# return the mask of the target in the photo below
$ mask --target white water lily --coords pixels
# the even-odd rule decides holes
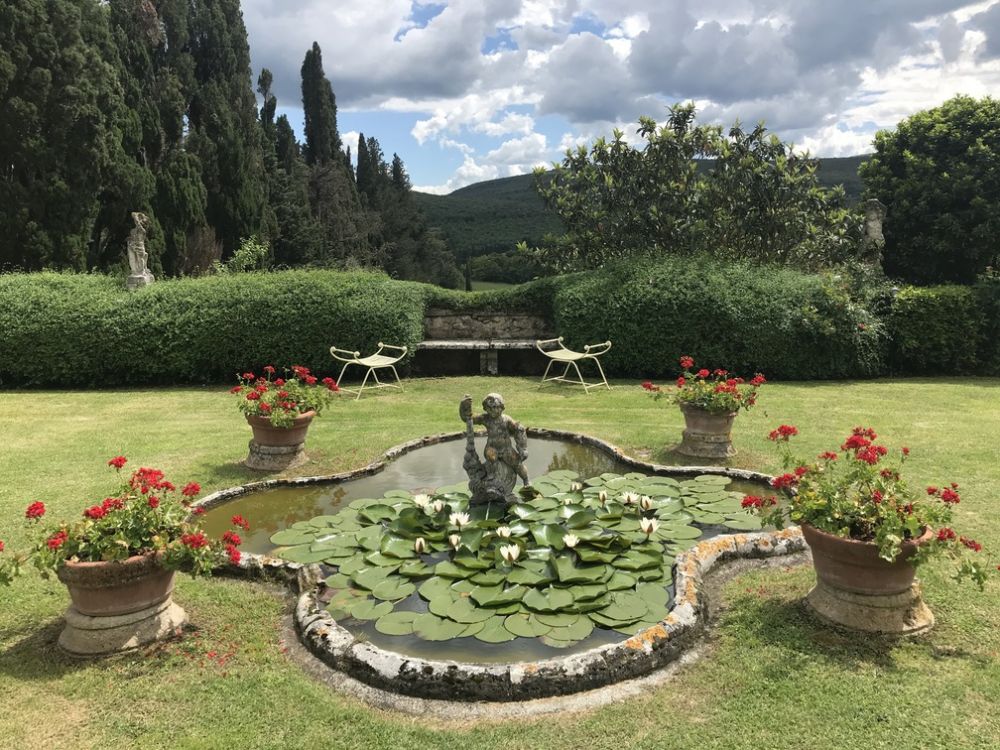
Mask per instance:
[[[418,554],[422,554],[426,552],[428,548],[426,541],[423,537],[418,537],[414,543],[414,551]]]
[[[624,505],[631,505],[637,503],[639,500],[639,494],[631,492],[627,492],[622,494],[621,499]]]
[[[648,536],[653,534],[659,527],[659,521],[652,518],[641,518],[639,522],[641,531]]]
[[[608,501],[608,493],[603,490],[598,493],[598,498],[601,505],[606,505]]]
[[[431,503],[432,499],[429,495],[425,494],[418,494],[412,497],[413,502],[418,508],[424,509]]]
[[[461,542],[461,537],[457,534],[453,534],[448,537],[449,544],[455,549],[459,549],[458,548]]]
[[[464,513],[452,513],[449,518],[449,523],[456,526],[460,529],[469,523],[470,518],[468,514]]]
[[[649,496],[644,495],[640,498],[639,503],[640,507],[644,510],[649,510],[653,507],[654,503],[653,499]]]
[[[573,492],[578,492],[582,491],[583,487],[581,483],[576,482],[572,482],[569,489]]]
[[[430,508],[434,513],[439,513],[444,510],[445,506],[444,502],[440,500],[433,502]]]
[[[517,560],[520,554],[520,547],[516,545],[513,544],[509,545],[504,545],[499,548],[500,553],[503,559],[509,564]]]
[[[574,502],[574,498],[565,497],[567,498],[563,498],[561,502],[564,506],[568,506]]]
[[[566,534],[563,538],[564,545],[568,548],[573,548],[579,543],[580,539],[573,534]]]
[[[502,538],[507,539],[512,535],[512,531],[510,527],[506,526],[499,526],[496,530],[497,535]]]

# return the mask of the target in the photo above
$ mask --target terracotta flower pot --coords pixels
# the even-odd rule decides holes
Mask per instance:
[[[282,471],[304,462],[306,458],[303,448],[308,428],[316,414],[316,411],[308,411],[296,417],[292,425],[286,428],[273,426],[268,418],[251,415],[245,416],[253,431],[253,438],[249,444],[249,452],[244,464],[249,468],[265,471]]]
[[[309,411],[297,416],[290,427],[275,427],[267,417],[251,415],[245,415],[253,433],[253,439],[258,445],[267,446],[292,446],[299,445],[305,442],[307,430],[316,414],[316,411]]]
[[[685,420],[686,427],[683,433],[681,444],[676,449],[678,453],[689,456],[704,458],[724,459],[735,455],[736,451],[732,444],[731,431],[737,412],[715,413],[681,402],[680,408]]]
[[[67,586],[72,602],[65,616],[66,625],[58,644],[72,654],[89,656],[115,653],[130,650],[172,634],[186,621],[186,613],[171,600],[174,583],[174,571],[162,568],[159,554],[150,553],[131,557],[121,561],[99,562],[67,562],[57,572],[58,578]]]
[[[826,620],[856,630],[871,632],[902,634],[916,633],[931,628],[935,619],[921,598],[919,585],[915,583],[915,568],[910,561],[919,546],[933,539],[933,530],[927,529],[919,539],[903,542],[901,554],[892,562],[879,558],[877,544],[837,536],[817,529],[808,524],[802,524],[803,535],[811,550],[818,582],[807,598],[809,605]]]

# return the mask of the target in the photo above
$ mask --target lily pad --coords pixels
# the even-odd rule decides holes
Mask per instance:
[[[484,622],[483,628],[473,636],[478,640],[488,643],[500,643],[510,641],[517,637],[516,635],[507,629],[504,625],[505,618],[500,616],[495,616]]]
[[[389,613],[393,610],[393,605],[389,602],[378,602],[366,599],[360,602],[351,608],[350,613],[353,618],[359,620],[375,620]]]
[[[394,611],[380,617],[375,623],[375,629],[379,632],[388,635],[408,635],[414,632],[415,621],[420,615],[420,613],[409,611]]]
[[[316,539],[317,535],[316,531],[309,529],[302,530],[292,529],[286,529],[277,532],[270,537],[270,542],[277,546],[291,546],[304,544],[312,541]]]

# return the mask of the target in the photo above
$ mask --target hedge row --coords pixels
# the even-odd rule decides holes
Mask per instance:
[[[121,280],[98,276],[45,273],[0,276],[0,380],[6,384],[78,386],[229,381],[237,373],[269,363],[277,365],[302,364],[320,373],[336,373],[328,348],[334,344],[344,348],[370,350],[378,340],[413,343],[422,337],[423,285],[392,282],[387,276],[360,272],[290,271],[271,274],[242,274],[160,281],[133,293],[125,292]]]
[[[931,287],[906,287],[898,293],[888,319],[891,372],[903,374],[1000,374],[1000,278],[987,278],[972,286],[947,285]]]
[[[296,271],[160,281],[138,292],[126,293],[119,278],[51,273],[0,275],[0,383],[7,385],[99,386],[229,381],[235,373],[266,364],[303,364],[322,374],[338,374],[328,350],[331,345],[371,352],[378,340],[413,345],[422,338],[423,313],[429,306],[468,310],[529,311],[547,316],[570,347],[611,339],[615,345],[602,360],[611,376],[666,377],[676,374],[678,356],[691,353],[702,364],[748,374],[759,371],[780,379],[825,379],[897,374],[1000,373],[1000,279],[989,279],[974,287],[905,288],[881,317],[851,297],[845,284],[832,277],[700,259],[668,259],[621,264],[604,270],[545,279],[508,290],[463,294],[366,272]]]
[[[758,372],[784,379],[817,379],[874,376],[883,368],[884,337],[882,324],[869,311],[852,301],[845,288],[833,279],[789,270],[720,263],[705,259],[675,258],[650,262],[634,262],[606,269],[602,272],[565,278],[554,300],[556,329],[575,345],[610,339],[615,345],[602,360],[616,375],[658,377],[676,375],[679,355],[690,354],[707,367],[723,367],[742,374]]]

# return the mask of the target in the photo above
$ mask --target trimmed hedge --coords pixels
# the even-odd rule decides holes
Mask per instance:
[[[904,288],[884,313],[885,323],[848,293],[846,281],[786,269],[722,263],[702,258],[670,258],[621,264],[598,271],[547,278],[506,290],[466,294],[417,283],[396,281],[378,273],[305,270],[160,281],[134,293],[125,292],[121,278],[49,273],[0,275],[0,384],[75,387],[230,381],[235,373],[267,365],[305,364],[319,374],[339,374],[328,350],[331,344],[370,353],[378,340],[412,346],[423,338],[423,313],[428,306],[467,311],[527,311],[549,317],[571,348],[610,339],[615,345],[602,360],[610,376],[669,377],[676,374],[678,356],[691,353],[700,365],[784,379],[818,379],[877,376],[889,370],[897,374],[964,372],[1000,375],[1000,279],[986,278],[974,287]]]
[[[570,346],[609,340],[615,345],[601,361],[615,374],[639,377],[675,376],[679,356],[693,355],[700,366],[725,368],[743,375],[761,371],[770,377],[789,379],[819,379],[874,376],[882,370],[885,345],[882,325],[871,313],[851,299],[843,285],[832,278],[801,273],[789,269],[722,263],[703,258],[670,258],[653,261],[636,261],[607,268],[599,272],[563,277],[554,299],[556,328]]]
[[[270,362],[277,366],[301,364],[321,373],[338,374],[328,350],[331,345],[370,352],[378,340],[410,346],[422,338],[423,285],[396,282],[383,275],[363,272],[289,271],[265,274],[235,274],[193,279],[164,280],[132,293],[124,291],[120,278],[48,273],[0,275],[0,380],[6,384],[75,386],[229,381],[235,374]]]
[[[930,287],[907,287],[900,290],[892,306],[888,321],[891,343],[891,368],[893,372],[915,374],[971,373],[980,369],[980,345],[985,329],[986,319],[975,287],[952,285]],[[997,318],[993,317],[994,328]]]

